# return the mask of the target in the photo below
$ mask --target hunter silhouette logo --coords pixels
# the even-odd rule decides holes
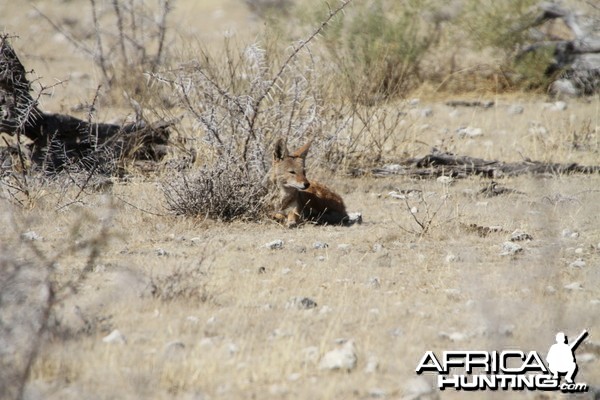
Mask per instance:
[[[569,346],[567,338],[563,332],[556,333],[556,343],[550,347],[547,357],[548,369],[553,373],[553,378],[558,379],[560,374],[566,374],[566,382],[570,384],[574,383],[574,378],[578,369],[574,353],[579,344],[586,338],[588,334],[587,330],[584,330],[576,340]]]
[[[489,351],[444,351],[439,359],[433,351],[427,351],[420,361],[415,371],[418,375],[424,372],[436,372],[439,389],[453,388],[457,390],[466,390],[470,391],[483,390],[559,390],[566,393],[586,392],[589,386],[585,383],[576,383],[574,379],[578,371],[575,355],[575,349],[588,337],[588,333],[585,329],[570,345],[567,336],[562,332],[558,332],[555,337],[556,343],[549,348],[545,364],[543,358],[535,351],[524,352],[520,350]],[[565,375],[565,382],[561,383],[560,378]]]

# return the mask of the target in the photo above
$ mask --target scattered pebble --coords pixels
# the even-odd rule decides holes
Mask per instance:
[[[103,343],[114,344],[126,344],[126,337],[118,330],[116,329],[102,339]]]
[[[431,117],[433,114],[433,110],[429,107],[424,107],[426,108],[422,108],[419,112],[420,116],[425,118],[427,117]]]
[[[21,233],[21,238],[25,240],[32,241],[39,241],[44,239],[34,231],[29,231],[22,234]]]
[[[514,255],[523,251],[523,248],[519,245],[512,242],[504,242],[502,245],[502,251],[500,254],[501,256]]]
[[[351,244],[343,243],[339,244],[338,243],[337,249],[344,251],[349,251],[352,246]]]
[[[577,238],[579,237],[579,233],[575,231],[573,231],[569,229],[564,229],[562,232],[562,237],[569,238]]]
[[[533,237],[529,234],[523,231],[524,230],[516,229],[511,235],[511,236],[510,240],[514,242],[515,241],[528,241],[533,240]]]
[[[456,134],[457,132],[459,138],[466,138],[464,137],[471,138],[478,137],[483,135],[483,130],[480,128],[476,128],[468,126],[466,127],[460,127],[456,130]]]
[[[265,247],[269,249],[276,250],[283,249],[284,243],[284,241],[280,239],[276,239],[278,240],[275,240],[265,244]]]
[[[507,110],[507,113],[510,115],[515,115],[522,114],[524,111],[524,107],[520,105],[516,104],[512,104],[514,105],[509,106]]]
[[[317,303],[313,300],[311,298],[305,297],[291,297],[286,304],[286,309],[295,308],[302,309],[306,310],[307,309],[317,308]]]
[[[373,252],[381,252],[379,251],[383,250],[383,245],[380,243],[374,243],[372,247]]]
[[[168,252],[162,248],[158,248],[157,250],[156,248],[156,254],[159,256],[168,256]]]
[[[376,356],[372,355],[370,355],[367,360],[366,367],[365,365],[364,372],[367,374],[371,374],[376,373],[379,367],[379,361]]]
[[[453,342],[459,342],[468,339],[468,335],[465,334],[460,332],[454,332],[450,333],[444,332],[439,332],[439,337],[446,339],[448,339]]]
[[[186,347],[184,343],[180,341],[174,341],[167,343],[164,348],[164,355],[168,358],[174,358],[179,357],[184,354],[185,347]]]
[[[378,277],[370,277],[368,281],[367,285],[374,289],[378,289],[382,286]]]
[[[569,266],[575,268],[581,268],[585,267],[586,264],[584,260],[580,258],[578,258],[578,259],[570,263]]]
[[[582,290],[583,288],[582,284],[579,282],[573,282],[564,286],[565,289],[573,291],[578,290]]]
[[[329,247],[329,245],[327,243],[319,241],[317,241],[313,243],[313,248],[316,249],[324,249]]]
[[[348,225],[359,224],[360,224],[363,222],[362,213],[358,212],[353,212],[355,213],[348,213]]]
[[[357,359],[356,351],[354,341],[350,339],[343,342],[344,343],[339,344],[337,348],[324,354],[319,364],[319,369],[326,370],[338,370],[351,371],[356,367]]]
[[[449,185],[453,183],[454,182],[454,178],[447,176],[441,176],[437,178],[437,182],[440,183],[444,185]]]
[[[445,262],[447,263],[451,263],[459,261],[459,257],[454,254],[450,253],[445,258]]]

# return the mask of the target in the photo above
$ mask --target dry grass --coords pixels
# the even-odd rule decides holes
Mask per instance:
[[[348,210],[363,212],[364,224],[347,228],[306,226],[291,231],[269,221],[225,223],[168,215],[160,184],[173,173],[116,183],[105,193],[71,187],[44,185],[28,207],[18,207],[4,191],[0,191],[0,259],[10,257],[12,263],[39,262],[20,235],[31,230],[43,238],[34,242],[41,253],[53,258],[57,285],[77,280],[90,257],[65,250],[96,236],[102,224],[111,221],[105,248],[75,290],[65,293],[55,308],[47,338],[31,371],[25,393],[32,399],[239,398],[369,398],[373,389],[382,389],[388,398],[401,398],[421,356],[427,350],[520,348],[545,353],[559,329],[573,336],[585,328],[591,332],[588,341],[600,344],[600,230],[600,176],[561,176],[504,178],[499,183],[525,193],[486,198],[474,194],[488,182],[473,177],[451,185],[403,178],[352,178],[326,172],[308,157],[308,176],[327,183],[344,197]],[[395,162],[400,156],[426,154],[432,146],[462,154],[513,161],[525,158],[598,165],[600,100],[570,101],[566,111],[553,111],[544,106],[545,98],[514,95],[493,98],[498,107],[450,109],[441,100],[422,97],[421,104],[411,106],[404,102],[389,106],[407,113],[382,142],[381,162]],[[45,47],[25,28],[14,48],[24,48],[23,62],[45,76],[63,77],[77,69],[94,71],[58,40]],[[181,0],[172,15],[197,30],[199,25],[221,29],[219,8],[240,27],[250,24],[240,13],[240,2],[194,2]],[[348,374],[318,370],[317,358],[334,347],[336,338],[353,338],[357,344],[358,366]],[[90,74],[47,99],[44,108],[65,112],[76,100],[93,98],[97,76]],[[417,218],[427,219],[425,206],[437,212],[427,233],[422,236],[405,202],[387,195],[397,189],[420,189],[427,204],[411,198],[408,205],[417,207]],[[514,257],[500,257],[500,246],[516,228],[526,230],[535,240],[523,243],[524,252]],[[600,380],[599,354],[594,361],[580,364],[579,381],[595,384]],[[12,15],[10,30],[26,24],[23,10],[4,4],[3,15]],[[502,225],[503,231],[482,237],[464,226]],[[482,128],[483,137],[459,138],[454,130],[461,126]],[[126,337],[126,344],[106,344],[101,339],[117,328]],[[310,297],[318,307],[304,310],[290,305],[293,297]],[[376,357],[380,366],[375,373],[364,372],[369,357]],[[269,250],[264,244],[278,238],[284,241],[283,250]],[[522,103],[524,114],[508,115],[508,105]],[[439,334],[465,333],[463,341],[453,342]],[[587,263],[582,269],[568,266],[579,257]],[[72,12],[68,1],[51,12]],[[582,290],[567,290],[563,286],[580,281]],[[462,393],[446,392],[441,398],[464,398]],[[103,109],[105,115],[118,116],[123,110]],[[433,109],[430,117],[420,116],[423,106]],[[314,249],[316,241],[329,243],[326,249]],[[566,229],[580,233],[578,237],[563,236]],[[578,354],[595,350],[582,346]],[[66,54],[57,59],[50,54]]]

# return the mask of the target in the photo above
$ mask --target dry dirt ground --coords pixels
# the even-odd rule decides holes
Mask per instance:
[[[25,397],[32,399],[222,399],[255,398],[324,399],[411,398],[424,382],[416,380],[415,368],[425,351],[520,349],[545,355],[559,330],[574,338],[585,328],[591,334],[576,352],[580,366],[577,381],[600,386],[600,176],[528,176],[498,179],[499,185],[519,191],[494,197],[477,194],[490,181],[474,177],[447,184],[432,180],[415,180],[398,176],[353,178],[319,173],[319,178],[342,194],[350,211],[361,211],[365,223],[347,228],[305,226],[290,230],[270,222],[229,224],[167,215],[159,182],[167,176],[118,182],[104,192],[86,193],[74,204],[67,205],[78,190],[44,187],[35,192],[36,200],[31,208],[16,207],[4,193],[0,198],[0,259],[31,260],[42,269],[51,258],[59,284],[75,279],[86,266],[90,248],[102,249],[85,278],[59,300],[52,339],[44,345],[32,370]],[[425,154],[434,145],[467,155],[511,161],[530,159],[600,164],[600,100],[569,100],[565,110],[556,110],[548,99],[514,95],[495,99],[494,108],[449,108],[441,102],[422,99],[407,116],[409,129],[399,132],[417,154]],[[0,7],[0,23],[22,37],[14,43],[25,65],[48,79],[65,79],[74,69],[68,65],[80,56],[57,57],[70,51],[40,19],[29,25],[32,13],[28,5],[5,2]],[[230,0],[224,3],[181,1],[175,14],[194,36],[208,35],[200,26],[221,31],[229,17],[242,29],[256,22],[240,14],[243,6]],[[43,105],[47,111],[62,112],[94,95],[94,74],[89,73],[84,84],[68,83]],[[357,363],[349,373],[318,368],[326,352],[336,348],[338,339],[354,340]],[[555,395],[541,392],[448,392],[430,393],[430,398],[547,398]],[[35,3],[58,16],[78,13],[74,1]],[[533,239],[515,242],[523,249],[514,255],[501,255],[514,230],[524,230]],[[482,129],[483,136],[459,138],[455,130],[463,125]],[[509,105],[522,104],[523,114],[508,114]],[[51,46],[41,46],[40,32],[51,38]],[[264,245],[281,239],[283,248],[271,249]],[[432,224],[424,235],[415,220]],[[404,200],[389,194],[415,190]],[[106,337],[117,329],[122,335],[111,342]],[[496,227],[492,233],[470,226]],[[435,386],[435,376],[427,375],[424,380]],[[85,240],[99,238],[86,248]],[[75,70],[88,70],[82,63]]]

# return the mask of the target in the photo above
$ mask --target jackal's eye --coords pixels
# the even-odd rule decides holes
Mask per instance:
[[[287,171],[291,174],[294,175],[297,173],[293,170]]]

